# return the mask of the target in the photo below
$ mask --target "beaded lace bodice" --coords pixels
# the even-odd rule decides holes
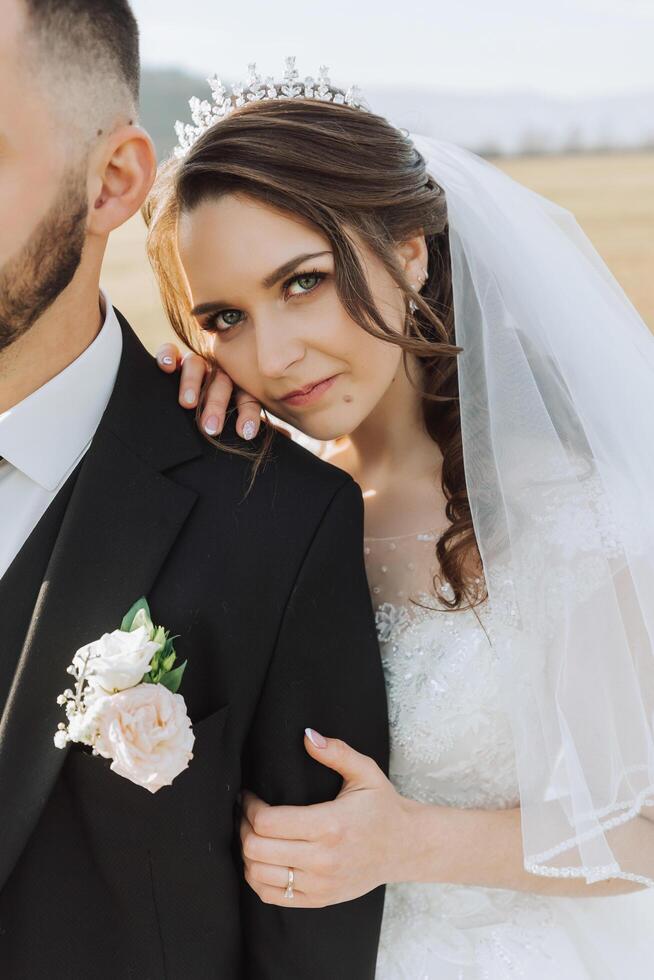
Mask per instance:
[[[509,715],[502,709],[495,616],[487,600],[475,609],[451,610],[439,603],[439,593],[449,598],[451,586],[431,583],[435,568],[435,534],[424,533],[395,538],[365,540],[365,560],[375,611],[389,703],[391,749],[390,776],[399,793],[422,802],[456,807],[505,808],[519,805],[518,785]],[[520,964],[528,949],[533,956],[534,932],[544,937],[552,915],[546,901],[536,896],[499,890],[439,884],[402,884],[388,886],[378,977],[428,977],[427,965],[434,953],[460,965],[462,977],[479,975],[465,972],[465,964],[475,971],[486,956],[496,960],[498,947],[506,964]],[[482,939],[475,930],[486,926]],[[507,966],[507,978],[516,974]]]
[[[387,685],[391,730],[391,777],[401,793],[418,800],[446,805],[495,808],[518,805],[518,790],[508,716],[501,709],[492,612],[487,602],[475,608],[452,611],[438,601],[439,593],[449,597],[451,589],[447,584],[430,593],[434,561],[435,534],[422,534],[392,539],[366,539],[366,562],[373,599]]]
[[[388,692],[391,727],[391,775],[400,792],[419,800],[446,805],[494,808],[518,805],[519,797],[509,713],[501,703],[500,663],[506,660],[506,644],[512,629],[511,579],[507,568],[493,606],[488,598],[473,608],[451,610],[439,600],[452,597],[451,587],[439,579],[435,533],[425,532],[398,537],[365,539],[365,562],[374,607]],[[616,520],[608,508],[598,480],[586,481],[587,506],[579,508],[575,484],[554,486],[539,521],[549,526],[555,514],[560,558],[556,576],[548,575],[546,600],[549,620],[556,624],[561,598],[571,592],[579,603],[591,595],[604,574],[606,556],[620,555],[615,540]],[[538,554],[538,537],[534,535],[534,562],[521,570],[534,593],[542,588],[542,567]],[[574,570],[568,564],[568,553],[575,555]],[[602,537],[602,549],[597,548],[598,532]]]

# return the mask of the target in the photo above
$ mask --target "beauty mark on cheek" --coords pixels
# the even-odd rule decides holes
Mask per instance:
[[[347,394],[343,396],[344,403],[345,402],[350,404],[353,400],[353,396],[348,394]]]

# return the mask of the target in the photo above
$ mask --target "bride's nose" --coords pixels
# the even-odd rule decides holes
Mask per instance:
[[[256,333],[257,359],[259,372],[264,378],[277,379],[283,376],[291,366],[304,358],[306,351],[306,346],[301,336],[288,323],[263,323],[257,326]]]

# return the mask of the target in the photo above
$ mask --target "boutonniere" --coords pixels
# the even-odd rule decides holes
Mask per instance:
[[[184,699],[178,692],[187,661],[175,667],[174,638],[164,628],[153,624],[146,598],[140,598],[123,618],[120,628],[79,649],[66,671],[75,678],[74,689],[68,688],[56,700],[65,709],[68,724],[60,723],[54,737],[55,746],[62,749],[71,741],[92,747],[93,754],[112,759],[110,769],[153,793],[165,785],[169,785],[187,767],[192,755],[194,738]]]

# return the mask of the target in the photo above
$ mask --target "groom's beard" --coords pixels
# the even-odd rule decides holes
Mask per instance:
[[[68,174],[55,202],[21,250],[0,269],[0,354],[30,329],[70,283],[79,267],[85,241],[88,208],[84,176],[77,170]]]

